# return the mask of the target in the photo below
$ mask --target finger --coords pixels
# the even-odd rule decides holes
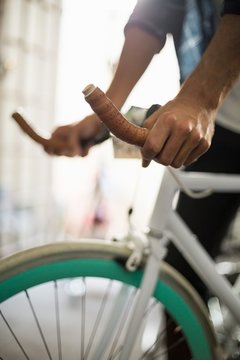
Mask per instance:
[[[45,152],[49,155],[53,155],[54,153],[52,148],[48,146],[44,146],[44,148]]]
[[[81,140],[80,142],[79,138],[75,132],[72,132],[68,140],[68,143],[67,150],[74,154],[74,156],[82,156],[83,150],[83,146],[81,146]]]
[[[59,150],[55,150],[54,154],[58,156],[74,157],[78,155],[79,154],[77,154],[74,152],[60,149]]]
[[[143,159],[151,161],[153,159],[159,154],[168,138],[170,134],[170,131],[168,126],[164,126],[158,122],[157,121],[151,130],[150,130],[146,140],[143,147],[142,147],[141,151]]]
[[[197,147],[190,153],[182,165],[187,166],[194,162],[209,149],[210,145],[210,144],[206,139],[202,139]]]
[[[53,136],[52,136],[50,140],[49,139],[50,144],[49,148],[46,150],[52,154],[59,156],[65,156],[72,157],[76,155],[76,154],[73,148],[69,142],[69,137]]]
[[[162,150],[156,157],[155,160],[163,165],[167,166],[172,165],[173,161],[177,157],[179,152],[181,152],[182,146],[186,143],[189,136],[189,132],[183,132],[179,131],[174,133],[169,137]]]
[[[151,161],[143,158],[142,161],[142,167],[147,168],[149,165]]]
[[[201,136],[199,132],[194,129],[191,133],[190,135],[183,144],[177,153],[174,159],[172,160],[171,165],[173,167],[177,168],[181,167],[192,152],[196,149],[197,149],[201,141]]]
[[[59,126],[61,127],[57,127],[54,131],[53,129],[52,136],[53,137],[58,137],[67,138],[69,135],[69,127],[67,126]]]
[[[92,146],[90,145],[86,146],[81,149],[81,156],[84,157],[88,155],[89,151]]]
[[[64,156],[72,157],[76,155],[72,150],[72,149],[60,146],[56,146],[51,145],[53,146],[45,147],[45,150],[49,155]]]

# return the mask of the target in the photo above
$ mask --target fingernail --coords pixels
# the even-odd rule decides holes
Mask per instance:
[[[146,168],[146,166],[147,168],[150,163],[150,161],[145,159],[142,159],[142,167]]]

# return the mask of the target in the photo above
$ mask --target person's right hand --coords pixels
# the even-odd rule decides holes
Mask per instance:
[[[61,155],[70,157],[79,156],[85,156],[88,154],[89,150],[94,144],[94,140],[101,130],[103,125],[99,119],[94,113],[84,118],[82,121],[75,123],[58,127],[52,132],[50,140],[49,145],[44,148],[46,152],[51,155]]]

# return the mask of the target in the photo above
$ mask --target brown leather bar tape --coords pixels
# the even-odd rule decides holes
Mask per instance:
[[[24,117],[21,110],[18,111],[15,111],[12,115],[12,117],[23,131],[25,133],[33,140],[44,147],[48,147],[49,146],[58,148],[65,147],[66,145],[62,139],[56,139],[46,138],[40,135],[29,123]],[[91,145],[95,145],[100,143],[108,138],[109,138],[109,134],[106,130],[101,136],[102,137],[97,137],[94,139],[79,139],[79,144],[81,147],[85,147]]]
[[[42,145],[42,146],[46,146],[48,145],[50,140],[42,137],[35,131],[19,112],[14,112],[12,115],[12,117],[17,123],[24,132],[31,138],[36,142]]]
[[[135,125],[128,122],[128,121],[120,112],[112,102],[101,89],[91,84],[85,87],[82,91],[85,97],[85,99],[89,104],[94,112],[98,115],[101,120],[109,129],[115,136],[124,141],[131,144],[141,147],[144,145],[146,138],[148,134],[148,129],[139,127]]]

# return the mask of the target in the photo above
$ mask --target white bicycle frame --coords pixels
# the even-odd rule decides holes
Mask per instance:
[[[182,187],[194,197],[194,191],[206,191],[211,190],[211,192],[240,192],[240,176],[236,175],[215,174],[209,173],[186,172],[170,169],[164,172],[159,191],[149,224],[149,235],[147,236],[151,250],[145,268],[141,286],[141,291],[129,326],[124,344],[124,348],[121,355],[121,360],[125,360],[130,357],[137,331],[138,331],[143,314],[149,300],[154,290],[159,272],[159,263],[164,258],[165,252],[165,245],[167,241],[171,240],[196,272],[212,293],[216,295],[222,303],[227,306],[236,322],[240,324],[240,301],[236,295],[232,286],[225,278],[217,273],[215,263],[198,241],[196,237],[190,230],[173,208],[173,200],[176,194]]]

